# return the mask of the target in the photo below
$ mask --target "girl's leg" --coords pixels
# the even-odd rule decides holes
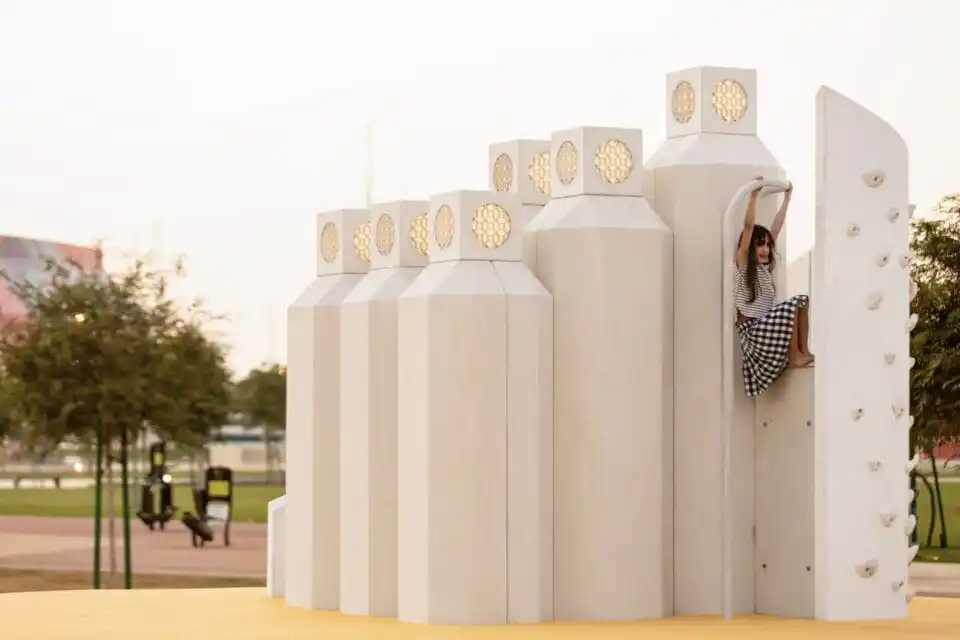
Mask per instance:
[[[787,366],[792,368],[808,366],[813,360],[813,357],[800,349],[800,324],[799,319],[800,313],[804,309],[798,309],[794,321],[793,329],[788,348]]]
[[[811,355],[808,342],[809,336],[809,307],[805,306],[798,310],[796,322],[797,326],[798,342],[798,350],[805,355]]]

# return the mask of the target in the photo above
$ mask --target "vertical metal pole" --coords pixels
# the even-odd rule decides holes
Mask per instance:
[[[369,208],[373,202],[374,174],[374,153],[373,130],[373,124],[372,120],[367,120],[365,127],[365,146],[366,148],[364,172],[365,207]]]
[[[103,444],[99,427],[96,434],[95,455],[96,460],[95,467],[94,524],[93,575],[93,589],[101,589],[101,527],[102,505],[102,474]]]
[[[725,219],[723,236],[724,246],[722,250],[724,261],[722,276],[722,305],[723,319],[722,346],[722,414],[721,422],[722,492],[721,509],[722,517],[722,604],[724,621],[733,620],[733,581],[732,576],[733,554],[732,471],[731,467],[732,415],[733,389],[731,369],[732,365],[732,349],[731,336],[733,320],[729,309],[731,292],[727,290],[733,286],[728,275],[730,268],[729,263],[730,253],[727,244]]]
[[[121,449],[120,453],[121,465],[121,479],[123,526],[124,550],[124,579],[125,589],[132,589],[133,578],[132,573],[132,558],[130,512],[128,461],[128,435],[125,427],[121,434]]]

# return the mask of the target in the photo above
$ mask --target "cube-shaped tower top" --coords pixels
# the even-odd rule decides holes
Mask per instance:
[[[404,267],[425,267],[429,261],[427,255],[428,248],[427,235],[429,202],[404,200],[372,205],[370,219],[373,229],[374,242],[372,251],[370,269]]]
[[[545,140],[518,139],[494,144],[489,146],[490,190],[519,194],[521,205],[544,205],[549,201],[551,194],[550,161],[550,142]]]
[[[507,261],[520,261],[522,257],[522,207],[519,196],[514,193],[491,191],[458,191],[431,196],[428,233],[430,262],[465,260]]]
[[[553,199],[580,195],[629,196],[643,196],[642,148],[642,131],[638,129],[591,127],[581,127],[552,133],[551,146],[551,190]]]
[[[667,74],[666,83],[667,138],[703,133],[716,134],[757,135],[757,86],[755,70],[717,67],[697,67]]]
[[[372,238],[370,219],[370,211],[365,209],[343,209],[317,214],[317,276],[366,273],[370,266]]]

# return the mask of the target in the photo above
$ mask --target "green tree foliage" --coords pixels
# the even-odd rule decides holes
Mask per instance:
[[[56,445],[68,437],[87,439],[94,432],[107,442],[123,439],[131,443],[144,424],[150,423],[169,436],[195,442],[197,435],[222,419],[228,408],[223,347],[205,337],[202,325],[204,315],[198,305],[182,311],[167,295],[169,277],[183,274],[179,267],[171,274],[138,261],[119,273],[89,272],[74,263],[48,262],[45,283],[6,281],[28,311],[27,319],[6,327],[0,339],[0,360],[6,372],[2,383],[7,396],[1,407],[28,431]]]
[[[911,435],[911,447],[922,449],[932,458],[936,445],[960,439],[960,315],[960,194],[943,197],[932,217],[915,219],[913,223],[911,270],[916,289],[916,295],[910,306],[919,319],[911,337],[911,354],[915,361],[911,374],[911,410],[915,420]],[[941,523],[940,546],[947,546],[947,534],[938,476],[934,465],[934,481],[932,486],[926,478],[921,478],[931,495],[931,507],[939,511]],[[926,545],[932,541],[936,518],[931,518]]]
[[[911,272],[917,288],[911,307],[919,318],[911,338],[911,353],[916,362],[911,371],[911,406],[915,421],[914,435],[919,446],[930,449],[940,443],[960,436],[957,426],[960,422],[960,194],[943,198],[933,217],[914,219],[911,245],[912,259]]]
[[[154,396],[155,403],[150,412],[151,426],[162,438],[179,444],[188,449],[197,450],[208,442],[212,429],[222,426],[228,421],[232,402],[229,373],[226,363],[226,350],[221,344],[211,341],[205,334],[199,317],[195,316],[187,321],[178,321],[172,335],[164,337],[163,346],[165,350],[162,362],[155,373],[158,384],[164,389],[164,393]]]
[[[264,431],[267,471],[269,476],[275,467],[276,459],[273,443],[276,432],[285,429],[286,421],[286,369],[280,364],[266,364],[252,370],[234,386],[234,409],[242,418],[244,425],[262,427]]]

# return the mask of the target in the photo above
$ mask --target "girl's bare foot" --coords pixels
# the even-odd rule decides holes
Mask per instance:
[[[787,368],[803,368],[813,366],[814,362],[814,356],[807,354],[799,354],[795,357],[790,357],[788,360]]]

